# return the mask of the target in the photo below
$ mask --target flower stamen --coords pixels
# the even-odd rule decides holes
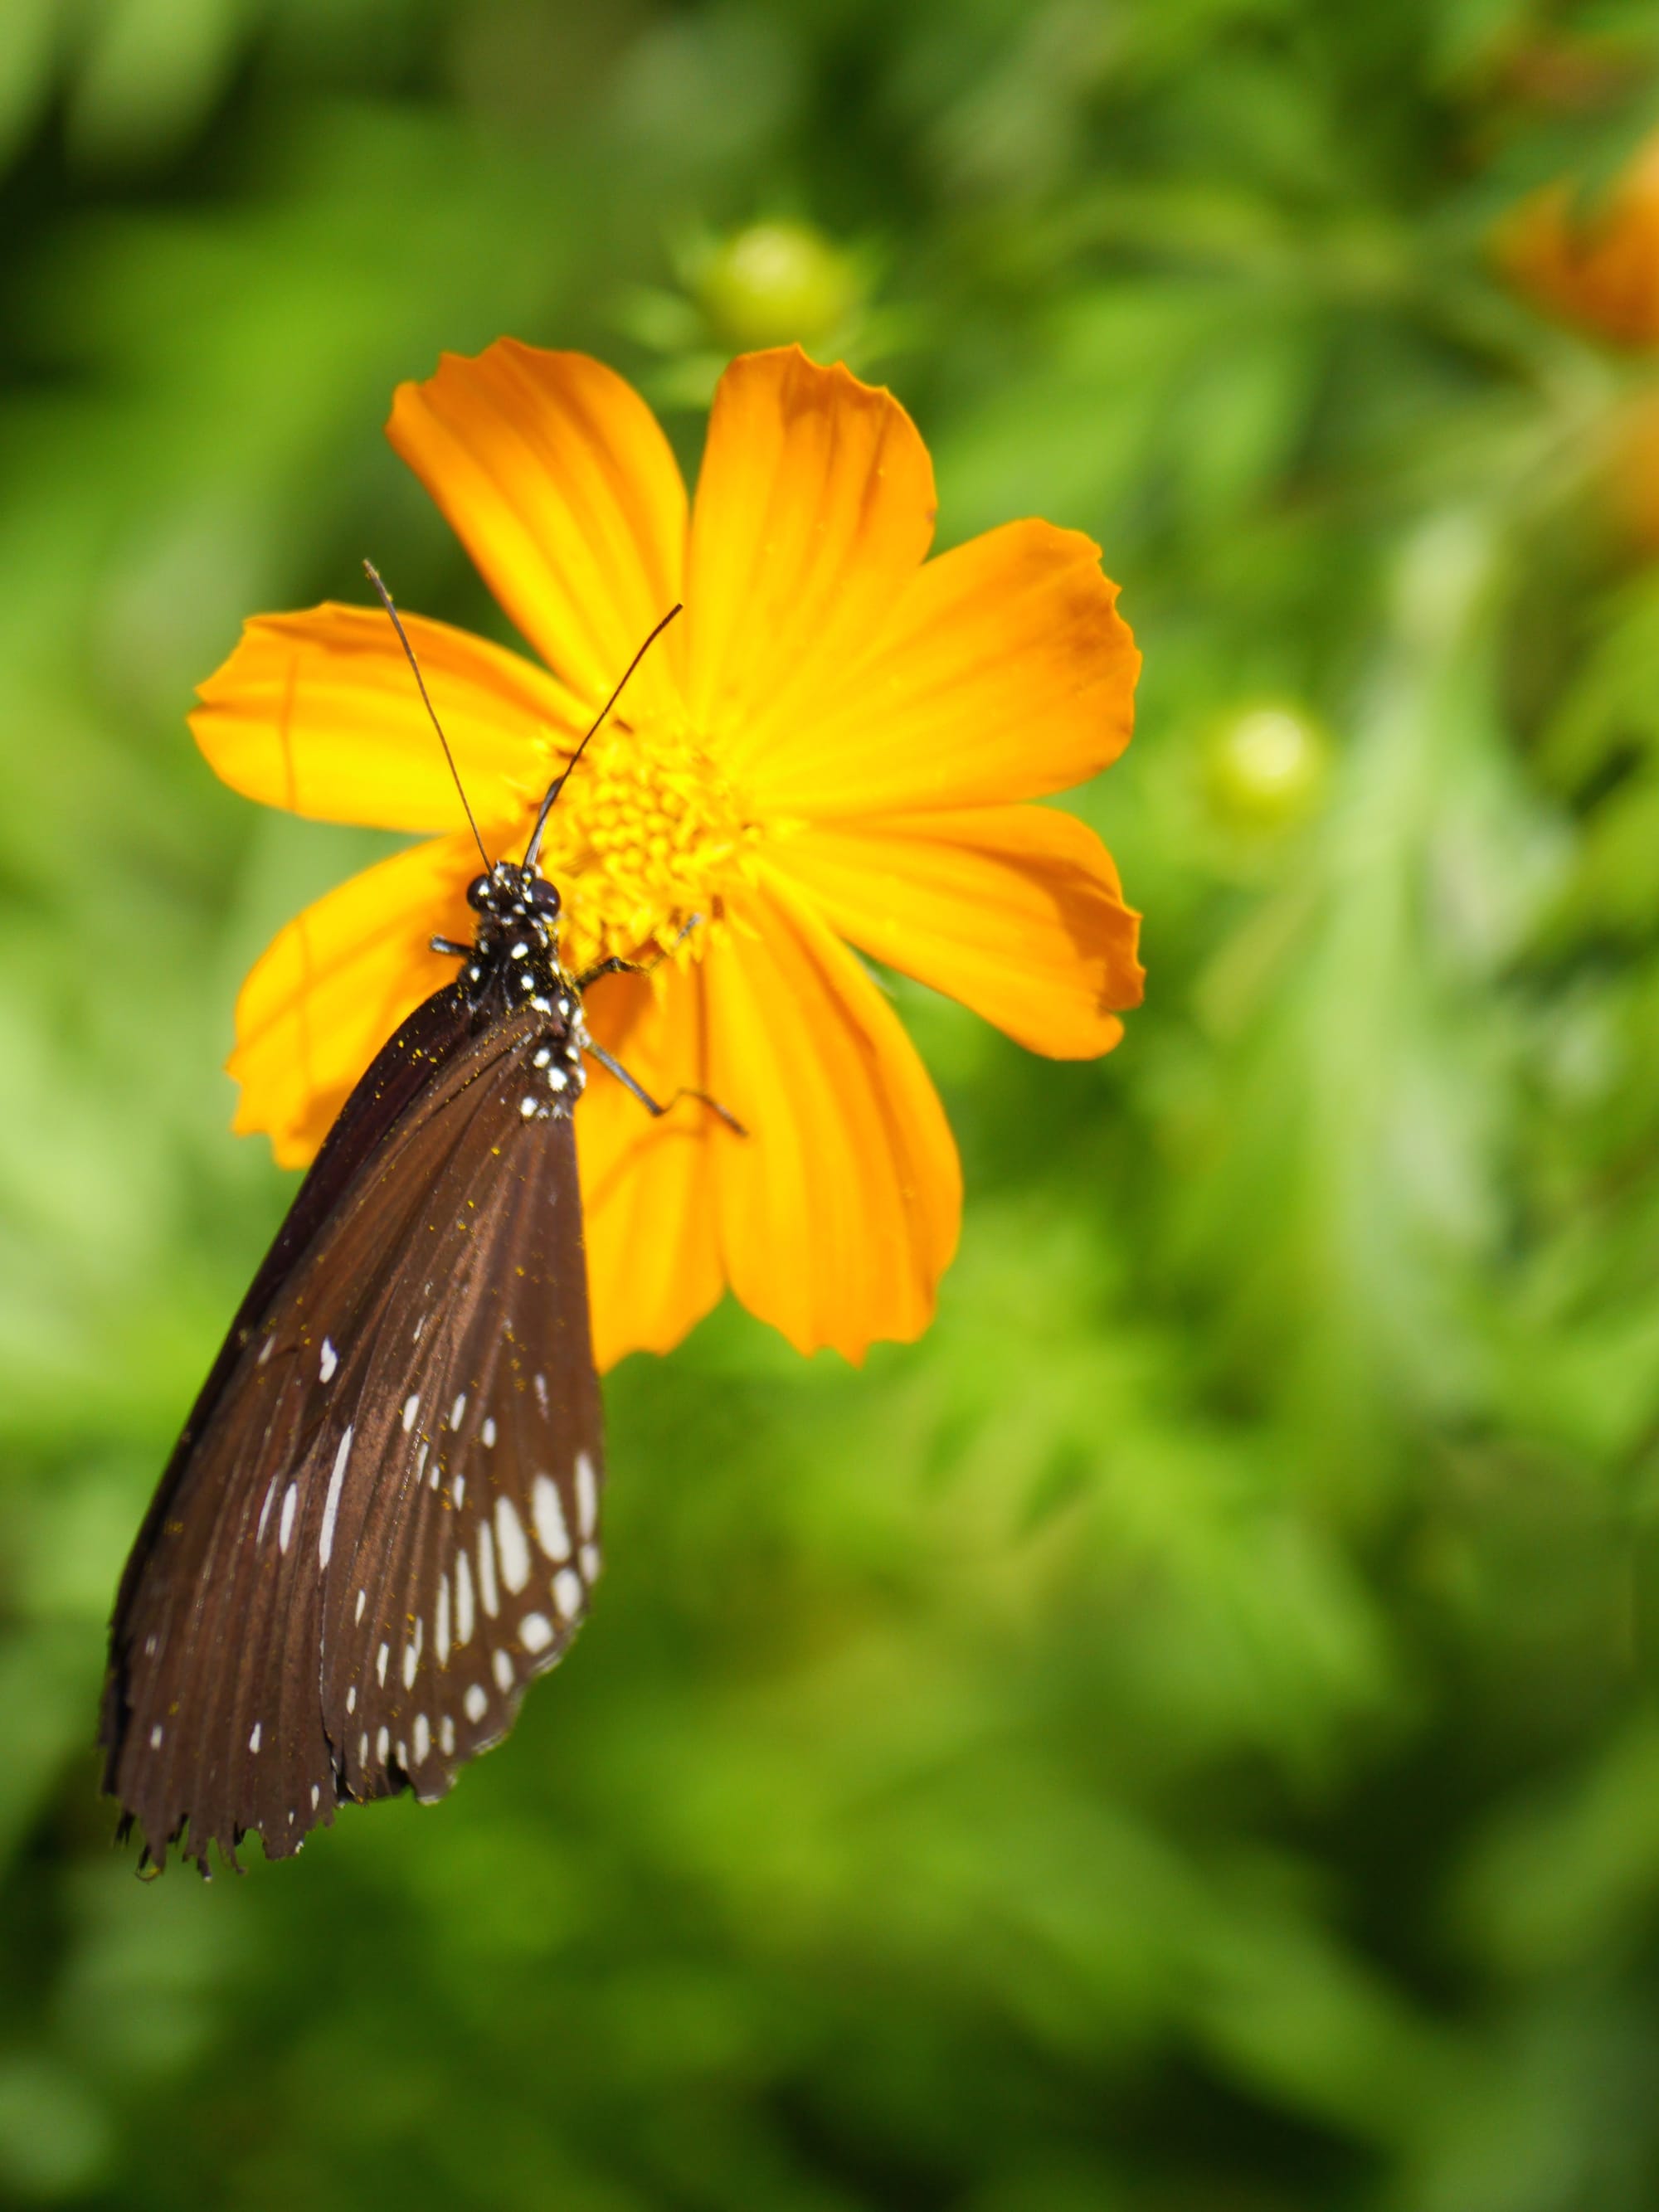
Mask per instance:
[[[562,890],[565,918],[562,952],[567,965],[579,970],[609,957],[635,957],[653,948],[672,953],[688,918],[699,914],[712,928],[720,922],[721,886],[735,872],[747,874],[749,857],[765,836],[698,734],[678,715],[632,723],[615,719],[597,734],[548,819],[540,859],[543,870]],[[678,945],[682,958],[700,958],[709,932],[699,928]]]

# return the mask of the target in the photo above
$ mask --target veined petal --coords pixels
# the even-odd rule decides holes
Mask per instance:
[[[1086,780],[1115,759],[1129,740],[1139,655],[1115,607],[1117,587],[1101,574],[1099,548],[1083,534],[1030,520],[995,529],[930,562],[910,579],[884,620],[872,625],[866,645],[799,714],[787,739],[756,754],[744,772],[757,811],[812,819],[988,805],[1048,795]]]
[[[836,929],[875,957],[960,1000],[1029,1048],[1060,1058],[1092,1057],[1116,1044],[1123,1031],[1115,1011],[1140,1003],[1144,975],[1135,954],[1139,917],[1126,905],[1112,858],[1093,830],[1068,814],[1040,806],[1017,805],[806,827],[780,848],[778,861]]]
[[[724,1270],[738,1297],[804,1352],[830,1345],[858,1361],[874,1339],[913,1340],[932,1319],[937,1283],[955,1249],[960,1218],[961,1176],[953,1140],[933,1085],[896,1018],[852,956],[784,885],[771,880],[727,902],[731,927],[710,946],[704,963],[708,1032],[706,1087],[744,1121],[745,1139],[715,1126],[708,1135]]]
[[[215,773],[246,796],[312,817],[410,830],[447,831],[465,820],[455,784],[397,636],[384,611],[327,603],[303,613],[252,618],[228,659],[200,688],[190,726]],[[581,726],[574,703],[560,684],[523,658],[446,624],[407,615],[403,619],[471,805],[480,821],[521,817],[526,801],[544,788]]]
[[[688,704],[693,719],[738,769],[763,756],[793,728],[798,708],[836,683],[848,660],[861,653],[926,556],[934,525],[935,495],[931,461],[913,422],[889,392],[863,385],[843,367],[821,368],[794,347],[740,357],[726,370],[716,392],[694,508],[687,572]]]
[[[504,610],[549,665],[593,706],[610,692],[652,628],[681,597],[687,495],[668,442],[646,404],[616,373],[582,354],[547,351],[502,338],[473,358],[445,354],[434,377],[398,386],[386,434],[445,514]],[[632,680],[629,703],[637,710],[670,702],[679,642],[671,631]]]
[[[410,1011],[455,975],[455,963],[428,951],[430,936],[443,933],[470,942],[472,920],[465,890],[478,864],[470,837],[464,835],[424,842],[364,871],[307,908],[278,933],[247,976],[236,1004],[236,1044],[227,1066],[242,1090],[234,1127],[240,1132],[266,1131],[282,1165],[304,1165],[312,1158],[354,1085]]]
[[[718,1301],[723,1288],[707,1144],[708,1110],[689,1100],[657,1120],[604,1069],[591,1065],[586,1089],[575,1114],[596,1362],[602,1370],[634,1349],[667,1352]],[[704,1030],[702,969],[674,973],[659,996],[640,978],[616,977],[594,987],[586,1009],[591,1030],[655,1098],[665,1104],[682,1085],[702,1086]]]

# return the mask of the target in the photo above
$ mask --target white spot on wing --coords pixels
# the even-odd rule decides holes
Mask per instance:
[[[389,1644],[383,1642],[379,1648],[376,1662],[377,1680],[383,1686],[385,1682],[389,1655]]]
[[[251,1732],[248,1741],[248,1748],[250,1753],[257,1754],[260,1748],[262,1732],[262,1724],[256,1722]]]
[[[262,1542],[276,1492],[280,1478],[279,1474],[273,1474],[263,1504],[256,1532],[256,1545]]]
[[[151,1749],[159,1749],[163,1741],[163,1729],[159,1723],[152,1727],[149,1735],[149,1742]]]
[[[567,1620],[574,1620],[581,1605],[583,1592],[580,1579],[574,1571],[566,1567],[553,1577],[552,1592],[555,1603],[561,1615]]]
[[[577,1454],[574,1471],[579,1523],[582,1538],[592,1539],[597,1524],[598,1510],[598,1486],[592,1462],[587,1453],[584,1451]]]
[[[361,1623],[366,1606],[366,1589],[359,1589],[355,1612],[355,1623]]]
[[[402,1415],[402,1425],[405,1434],[411,1431],[419,1411],[420,1401],[418,1394],[410,1394],[404,1402]]]
[[[562,1500],[556,1484],[544,1472],[535,1476],[532,1492],[532,1515],[538,1541],[546,1556],[556,1563],[568,1560],[572,1548]]]
[[[440,1574],[435,1606],[434,1631],[434,1646],[439,1666],[447,1666],[451,1647],[451,1605],[449,1583],[447,1574]]]
[[[454,1726],[452,1717],[447,1714],[441,1717],[440,1728],[440,1741],[445,1756],[451,1756],[454,1753],[456,1740]]]
[[[550,1409],[550,1404],[548,1389],[544,1375],[538,1372],[533,1376],[533,1384],[543,1414],[547,1415]]]
[[[285,1554],[290,1544],[297,1507],[297,1484],[290,1483],[284,1494],[281,1512],[278,1534],[279,1551]]]
[[[455,1565],[455,1634],[458,1645],[465,1645],[471,1640],[474,1626],[474,1599],[469,1553],[461,1549],[457,1555]]]
[[[499,1596],[496,1584],[494,1546],[489,1523],[486,1521],[480,1523],[477,1540],[479,1595],[483,1611],[493,1619],[499,1612]]]
[[[602,1562],[599,1548],[590,1542],[580,1547],[580,1565],[583,1577],[590,1585],[596,1582],[601,1571]]]
[[[493,1669],[497,1684],[504,1693],[509,1692],[514,1685],[515,1676],[511,1659],[504,1649],[497,1649],[493,1656]]]
[[[453,1504],[458,1510],[463,1505],[465,1493],[465,1476],[458,1473],[453,1480]]]
[[[349,1716],[355,1713],[357,1696],[356,1686],[353,1684],[349,1687],[346,1700],[346,1711]]]
[[[376,1751],[378,1759],[383,1765],[386,1761],[390,1749],[390,1739],[389,1728],[383,1724],[379,1730],[376,1741]]]
[[[313,1784],[311,1788],[311,1802],[313,1811],[318,1808],[320,1800],[320,1789],[319,1785]]]
[[[353,1436],[353,1427],[348,1425],[338,1445],[327,1492],[319,1543],[319,1565],[325,1568],[331,1558],[339,1499]]]
[[[465,1393],[461,1393],[456,1397],[450,1414],[450,1425],[453,1429],[458,1429],[464,1415],[467,1401]]]
[[[468,1687],[464,1698],[464,1709],[468,1718],[475,1723],[482,1718],[488,1706],[488,1693],[482,1686],[475,1683]]]
[[[480,1434],[482,1442],[486,1448],[493,1447],[496,1440],[497,1430],[494,1418],[486,1418],[481,1427]]]
[[[529,1547],[521,1522],[512,1500],[503,1493],[496,1498],[495,1523],[501,1578],[509,1592],[515,1594],[523,1589],[530,1579],[531,1564]]]
[[[326,1383],[331,1380],[338,1364],[338,1356],[330,1340],[325,1337],[322,1345],[319,1360],[319,1373],[322,1382]]]
[[[411,1729],[415,1763],[418,1765],[427,1758],[430,1748],[430,1730],[427,1716],[423,1713],[416,1713]]]
[[[524,1617],[520,1627],[520,1640],[527,1650],[533,1654],[544,1650],[554,1641],[555,1630],[544,1614],[534,1611]]]

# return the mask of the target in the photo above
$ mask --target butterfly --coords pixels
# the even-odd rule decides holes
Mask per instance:
[[[590,1056],[611,1069],[653,1115],[666,1112],[586,1031],[581,994],[620,958],[573,977],[558,956],[559,893],[536,866],[542,833],[559,791],[673,609],[656,627],[542,802],[522,862],[489,860],[469,889],[473,942],[432,941],[463,965],[388,1041],[343,1107],[239,1310],[171,1456],[125,1568],[114,1607],[100,1730],[106,1789],[121,1805],[120,1837],[141,1831],[143,1869],[160,1871],[173,1844],[206,1875],[214,1845],[233,1866],[243,1836],[257,1832],[268,1857],[290,1856],[338,1804],[410,1791],[425,1802],[446,1793],[461,1765],[507,1735],[529,1682],[560,1661],[586,1616],[601,1565],[599,1518],[605,1474],[601,1400],[592,1350],[573,1115]],[[444,737],[389,593],[369,566],[436,727]]]

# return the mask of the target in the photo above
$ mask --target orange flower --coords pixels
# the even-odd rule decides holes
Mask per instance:
[[[539,795],[651,627],[678,598],[687,611],[650,652],[552,811],[542,860],[565,897],[567,964],[669,950],[654,976],[608,978],[589,994],[590,1026],[659,1098],[692,1085],[722,1100],[751,1133],[741,1139],[693,1102],[657,1121],[597,1070],[576,1115],[598,1358],[672,1346],[729,1285],[803,1352],[827,1344],[857,1359],[872,1340],[919,1334],[958,1236],[960,1169],[938,1097],[887,1000],[842,939],[956,997],[1038,1052],[1085,1058],[1110,1048],[1141,988],[1133,915],[1099,839],[1066,813],[1020,803],[1072,786],[1109,763],[1127,742],[1138,658],[1089,539],[1035,520],[1012,524],[928,562],[935,499],[927,451],[894,398],[790,348],[735,361],[715,397],[695,509],[659,425],[629,386],[595,360],[501,341],[397,392],[388,431],[548,669],[436,622],[406,621],[491,856],[522,849]],[[191,727],[217,774],[248,796],[314,817],[430,834],[313,905],[281,933],[246,979],[237,1008],[238,1128],[269,1131],[282,1162],[306,1162],[379,1045],[455,965],[427,949],[434,933],[470,938],[465,892],[478,860],[398,641],[380,611],[333,605],[256,620],[202,693]]]
[[[1495,242],[1498,261],[1510,278],[1547,312],[1620,346],[1644,349],[1659,343],[1659,138],[1658,135],[1647,140],[1610,191],[1599,199],[1585,200],[1571,180],[1561,180],[1528,198],[1499,228]]]

